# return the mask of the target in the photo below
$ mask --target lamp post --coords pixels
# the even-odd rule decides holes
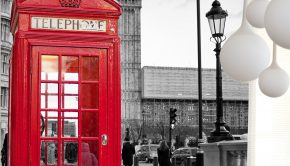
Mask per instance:
[[[142,139],[144,140],[146,138],[145,131],[145,110],[143,110],[142,113],[142,119],[143,117],[142,122]]]
[[[198,142],[201,143],[202,143],[202,137],[203,127],[202,110],[202,81],[201,60],[201,39],[200,16],[200,0],[198,0],[196,1],[197,11],[197,34],[198,58],[198,101],[199,109],[198,107],[199,113],[199,137]]]
[[[214,50],[216,53],[216,117],[215,128],[211,133],[209,139],[208,137],[208,142],[216,142],[224,140],[232,140],[233,138],[229,132],[229,131],[225,129],[225,123],[223,117],[223,109],[222,88],[222,76],[220,60],[221,43],[225,40],[224,33],[226,18],[228,16],[227,12],[220,7],[220,1],[216,0],[212,3],[212,7],[209,12],[206,13],[206,16],[208,19],[209,24],[212,35],[211,39],[213,38],[216,45],[216,47]]]
[[[198,107],[199,113],[199,130],[198,143],[204,143],[203,136],[203,128],[202,109],[202,82],[201,59],[201,35],[200,16],[200,0],[196,0],[197,12],[197,43],[198,49],[197,47],[198,55],[198,101],[199,109]],[[196,166],[203,166],[204,164],[204,153],[200,147],[199,147],[196,154]]]

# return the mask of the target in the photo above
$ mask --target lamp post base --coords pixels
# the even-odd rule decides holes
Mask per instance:
[[[207,141],[209,142],[207,143],[217,142],[225,140],[234,140],[233,136],[231,135],[229,131],[225,129],[224,123],[218,124],[216,122],[216,128],[215,130],[211,132],[210,136],[209,136]]]
[[[233,135],[232,137],[229,133],[229,135],[223,136],[225,135],[213,136],[208,137],[208,143],[219,142],[219,141],[230,140],[234,140]]]

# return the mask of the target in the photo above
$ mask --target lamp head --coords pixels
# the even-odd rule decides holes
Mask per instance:
[[[209,12],[206,13],[206,17],[208,18],[210,28],[212,35],[213,38],[218,37],[222,37],[224,35],[224,31],[225,27],[226,17],[228,16],[227,11],[223,10],[219,1],[217,0],[216,0],[212,3],[212,7]]]

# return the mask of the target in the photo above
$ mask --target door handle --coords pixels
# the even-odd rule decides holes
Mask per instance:
[[[108,136],[105,134],[104,134],[101,136],[102,140],[102,145],[107,145],[108,141]]]

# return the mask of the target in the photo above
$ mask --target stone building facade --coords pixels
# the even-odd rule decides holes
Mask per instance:
[[[146,66],[142,68],[142,109],[145,123],[147,127],[157,125],[161,123],[165,124],[165,126],[169,126],[169,108],[177,108],[177,121],[176,126],[189,126],[198,129],[198,83],[197,68],[159,67]],[[239,82],[232,79],[223,72],[223,103],[224,119],[234,133],[246,133],[248,124],[248,84]],[[207,134],[214,128],[213,124],[216,120],[216,83],[215,76],[216,72],[215,69],[202,69],[203,100],[203,104],[202,108],[203,112],[203,127]]]
[[[119,21],[119,34],[121,38],[121,78],[122,112],[122,122],[125,123],[129,119],[140,119],[141,101],[141,23],[140,18],[142,2],[141,0],[118,0],[122,7],[122,14]]]
[[[12,46],[12,36],[10,32],[10,12],[11,8],[12,0],[1,0],[1,43],[0,58],[1,66],[0,64],[1,70],[1,77],[0,81],[1,91],[1,119],[0,123],[1,129],[1,144],[0,146],[2,147],[3,140],[4,138],[4,134],[8,132],[8,110],[9,84],[8,82],[9,78],[8,73],[9,75],[9,64],[10,54]]]

